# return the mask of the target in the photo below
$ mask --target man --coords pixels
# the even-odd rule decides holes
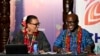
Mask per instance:
[[[27,45],[28,51],[28,53],[33,53],[34,52],[33,47],[34,42],[37,41],[39,49],[40,54],[41,53],[46,52],[51,50],[50,47],[50,45],[44,33],[43,32],[38,30],[39,25],[39,21],[37,17],[33,15],[30,15],[26,17],[26,21],[25,18],[23,22],[22,20],[22,27],[21,31],[17,33],[15,37],[13,38],[12,43],[15,44],[23,44]]]
[[[56,52],[62,52],[60,51],[64,48],[66,51],[66,53],[74,54],[75,55],[80,54],[85,52],[90,53],[94,52],[90,49],[93,47],[94,47],[94,43],[92,39],[92,34],[90,33],[86,30],[82,28],[80,28],[82,27],[78,25],[79,21],[78,16],[76,14],[72,13],[67,15],[66,16],[66,23],[67,27],[66,25],[67,29],[66,30],[62,30],[60,34],[57,38],[55,42],[54,41],[54,45],[53,50]]]

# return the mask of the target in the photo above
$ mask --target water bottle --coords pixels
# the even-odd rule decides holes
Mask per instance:
[[[62,48],[61,53],[62,54],[66,54],[66,48]]]
[[[36,40],[33,45],[33,52],[34,50],[33,54],[38,54],[38,44]]]

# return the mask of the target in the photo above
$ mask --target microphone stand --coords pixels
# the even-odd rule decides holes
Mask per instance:
[[[6,45],[10,44],[10,39],[9,37],[4,47],[3,53],[6,54]]]

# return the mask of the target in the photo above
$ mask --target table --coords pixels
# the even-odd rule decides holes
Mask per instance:
[[[73,56],[75,55],[67,54],[35,54],[37,55],[31,54],[8,54],[0,53],[0,56]],[[87,56],[87,54],[78,54],[80,55],[76,55],[79,56]]]

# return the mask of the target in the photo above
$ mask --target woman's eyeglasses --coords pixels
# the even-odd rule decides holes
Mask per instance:
[[[29,23],[36,26],[40,25],[40,23],[34,23],[36,24],[33,23]]]

